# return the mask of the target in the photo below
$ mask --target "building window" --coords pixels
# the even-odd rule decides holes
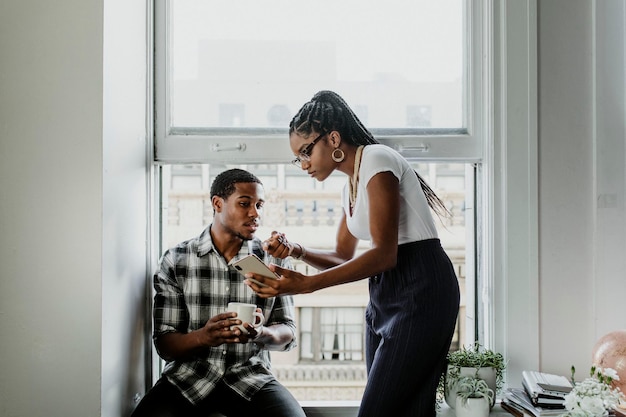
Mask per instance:
[[[290,113],[290,109],[285,105],[273,105],[268,111],[268,125],[276,127],[283,127],[288,125],[293,115]]]
[[[432,123],[431,107],[426,105],[409,105],[406,110],[407,116],[407,126],[416,127],[431,127]]]
[[[316,362],[329,361],[364,361],[365,356],[364,343],[365,331],[364,308],[360,307],[300,307],[299,312],[299,329],[300,361],[312,361]]]
[[[219,122],[221,126],[230,127],[239,127],[245,125],[245,107],[243,104],[227,103],[221,103],[219,106]]]

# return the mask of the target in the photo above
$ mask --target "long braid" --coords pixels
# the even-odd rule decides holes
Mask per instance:
[[[341,96],[332,91],[322,90],[315,94],[309,102],[305,103],[291,121],[289,127],[289,134],[296,132],[307,137],[314,131],[319,133],[337,130],[345,141],[353,146],[366,145],[379,143],[348,105]],[[429,206],[439,217],[452,217],[452,213],[448,209],[443,202],[421,176],[415,171]]]
[[[415,172],[416,174],[429,206],[437,215],[441,219],[442,217],[449,218],[453,217],[453,215],[445,205],[445,204],[437,195],[427,183],[419,174],[416,170]]]

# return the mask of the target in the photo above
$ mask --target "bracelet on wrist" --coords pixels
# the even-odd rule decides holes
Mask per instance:
[[[299,260],[304,259],[306,255],[306,252],[305,247],[298,243],[295,243],[294,246],[296,245],[299,247],[300,251],[300,255],[298,256],[292,256],[294,259]]]

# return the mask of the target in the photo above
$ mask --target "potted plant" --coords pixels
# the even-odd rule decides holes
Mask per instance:
[[[459,378],[456,385],[457,391],[455,413],[457,417],[488,417],[491,406],[495,399],[494,391],[488,386],[486,382],[482,379],[471,376],[465,376]]]
[[[506,368],[506,364],[502,355],[491,350],[485,348],[478,343],[472,345],[464,346],[459,350],[454,352],[449,352],[447,356],[447,370],[441,377],[439,382],[437,396],[438,404],[444,399],[451,408],[455,408],[456,404],[456,395],[458,382],[461,377],[468,376],[484,380],[488,386],[494,393],[491,404],[492,407],[495,402],[495,394],[500,392],[504,384],[504,371]]]

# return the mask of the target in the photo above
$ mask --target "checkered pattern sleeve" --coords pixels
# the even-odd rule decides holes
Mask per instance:
[[[173,250],[168,250],[160,260],[158,269],[154,276],[154,286],[156,291],[154,299],[153,311],[154,325],[154,337],[171,332],[186,332],[189,321],[188,311],[186,307],[183,289],[176,278],[176,265],[174,261],[174,254]]]

